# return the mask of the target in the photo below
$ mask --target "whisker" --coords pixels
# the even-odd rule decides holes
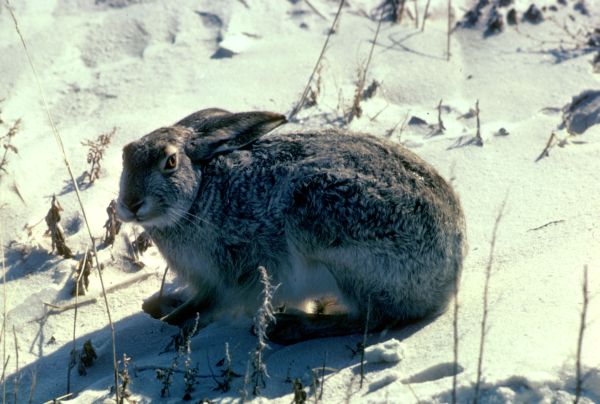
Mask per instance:
[[[209,221],[197,215],[195,215],[189,212],[184,211],[183,209],[179,209],[179,212],[188,219],[189,222],[193,224],[198,224],[194,221],[196,220],[200,221],[215,228],[219,227]]]
[[[184,223],[186,222],[195,227],[199,227],[198,223],[197,223],[189,217],[189,214],[182,209],[170,209],[169,211],[171,215],[176,218],[177,224],[177,226],[181,229],[183,229]],[[202,218],[197,218],[200,219]]]
[[[184,215],[184,212],[178,211],[180,212],[174,211],[173,214],[177,216],[179,221],[178,220],[178,225],[179,229],[183,231],[184,227],[185,227],[186,223],[193,226],[193,227],[197,227],[197,224],[193,221],[188,218]]]
[[[180,230],[184,228],[184,223],[182,223],[182,221],[187,220],[179,211],[172,209],[171,209],[166,210],[166,211],[170,220],[175,224],[176,228],[180,229]]]

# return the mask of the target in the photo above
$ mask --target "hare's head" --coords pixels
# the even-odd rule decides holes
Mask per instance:
[[[123,150],[123,165],[117,209],[118,216],[125,222],[136,222],[145,227],[167,227],[174,224],[187,214],[195,201],[202,179],[202,165],[217,156],[243,147],[287,121],[282,115],[268,112],[231,113],[218,109],[207,109],[195,113],[183,119],[173,126],[159,129],[125,146]]]

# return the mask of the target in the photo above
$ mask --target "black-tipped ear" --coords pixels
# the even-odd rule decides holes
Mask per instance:
[[[191,115],[178,123],[178,125],[190,127],[194,132],[186,148],[186,152],[193,161],[209,160],[216,155],[225,153],[242,148],[281,125],[287,122],[285,116],[276,113],[259,111],[261,112],[229,113],[222,110],[211,109],[200,111]]]
[[[230,112],[222,109],[216,108],[210,108],[208,109],[204,109],[191,114],[181,120],[174,125],[177,126],[182,126],[196,130],[196,128],[200,128],[205,123],[208,118],[222,116],[231,114]]]

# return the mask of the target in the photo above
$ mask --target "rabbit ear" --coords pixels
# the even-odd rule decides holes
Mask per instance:
[[[216,108],[210,108],[208,109],[200,110],[184,118],[175,124],[175,126],[182,126],[193,129],[202,127],[201,126],[205,123],[208,118],[232,114],[228,111]]]
[[[218,154],[226,153],[243,147],[251,143],[261,136],[287,122],[285,116],[270,112],[259,112],[229,113],[223,110],[211,109],[197,112],[182,120],[178,125],[190,127],[194,132],[186,148],[186,152],[193,161],[209,160]]]

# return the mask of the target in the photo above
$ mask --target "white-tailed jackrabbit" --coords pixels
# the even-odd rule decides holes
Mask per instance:
[[[264,265],[278,287],[274,297],[274,305],[285,304],[289,308],[302,308],[304,302],[322,298],[335,300],[344,308],[329,314],[317,314],[294,310],[278,313],[268,335],[276,342],[288,343],[309,338],[348,334],[364,329],[367,306],[370,301],[370,329],[377,329],[409,322],[440,313],[445,307],[459,278],[466,248],[464,219],[459,200],[451,188],[431,166],[402,146],[370,135],[331,130],[277,134],[261,137],[287,121],[282,115],[266,112],[231,113],[218,109],[207,109],[192,114],[173,126],[159,129],[124,147],[118,213],[123,221],[138,223],[146,229],[169,265],[191,289],[193,296],[163,319],[177,325],[200,311],[201,326],[225,313],[242,310],[253,314],[259,305],[260,284],[257,267]]]

